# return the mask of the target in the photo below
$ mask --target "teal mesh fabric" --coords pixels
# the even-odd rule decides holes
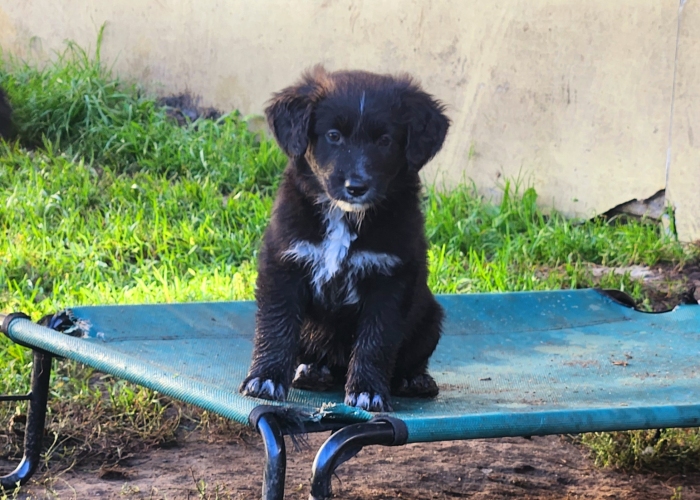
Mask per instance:
[[[680,306],[668,314],[643,314],[619,304],[593,290],[439,296],[447,314],[444,334],[429,366],[442,391],[436,400],[394,399],[394,416],[407,422],[409,442],[644,428],[700,426],[700,306]],[[20,319],[11,322],[10,335],[13,339],[83,363],[246,424],[253,407],[270,402],[241,397],[236,390],[246,373],[251,354],[255,305],[251,301],[183,304],[77,307],[70,310],[78,326],[77,337],[59,333]],[[343,406],[341,392],[320,393],[292,390],[285,405],[299,408],[308,420],[367,421],[371,413]]]

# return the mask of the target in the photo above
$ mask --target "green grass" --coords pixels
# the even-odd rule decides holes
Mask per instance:
[[[700,465],[700,434],[697,429],[659,429],[628,432],[596,433],[585,434],[580,437],[580,442],[591,450],[596,466],[630,470],[643,470],[652,471],[657,473],[678,472],[683,473],[697,469]]]
[[[0,63],[0,84],[7,92],[15,110],[19,141],[0,145],[0,311],[22,310],[35,318],[70,305],[244,299],[253,297],[256,251],[267,221],[285,157],[270,139],[249,131],[242,117],[234,112],[216,120],[199,120],[179,127],[152,98],[136,85],[122,82],[103,67],[98,58],[73,45],[43,69],[16,61]],[[616,222],[570,220],[538,209],[535,190],[506,183],[502,203],[497,206],[483,200],[472,186],[461,186],[446,194],[427,188],[425,203],[431,289],[444,293],[571,288],[592,285],[591,264],[610,266],[680,264],[698,257],[694,249],[682,246],[655,224],[646,221]],[[69,362],[60,362],[53,387],[52,412],[49,427],[56,438],[52,456],[95,456],[85,445],[96,431],[108,436],[105,448],[138,449],[140,443],[161,443],[171,440],[184,408],[154,393],[125,383],[106,384],[90,370]],[[2,338],[0,342],[0,393],[23,391],[30,367],[28,352]],[[606,442],[585,441],[604,465],[639,466],[639,446],[604,435]],[[643,286],[626,275],[607,274],[601,285],[626,290],[649,307]],[[686,452],[697,462],[697,431],[689,431],[683,443],[675,434],[675,456]],[[0,407],[0,422],[7,422],[21,408]],[[102,459],[119,460],[103,450]],[[81,435],[71,432],[80,421]]]
[[[637,264],[654,265],[660,262],[683,262],[691,257],[689,251],[665,234],[660,226],[647,222],[615,223],[611,225],[601,220],[584,222],[567,219],[555,212],[546,215],[537,207],[535,190],[531,188],[520,191],[519,187],[506,182],[502,203],[497,206],[484,202],[473,187],[461,187],[446,193],[429,190],[426,204],[427,232],[430,243],[431,286],[435,291],[452,293],[573,288],[592,284],[588,265],[597,264],[612,267]],[[604,278],[604,286],[623,289],[642,299],[641,289],[627,277],[610,275]]]

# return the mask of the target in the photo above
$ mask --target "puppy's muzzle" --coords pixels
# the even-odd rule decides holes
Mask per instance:
[[[359,176],[351,175],[344,181],[342,189],[342,195],[336,201],[337,206],[347,212],[362,212],[369,207],[368,198],[370,194],[370,185],[369,180]]]

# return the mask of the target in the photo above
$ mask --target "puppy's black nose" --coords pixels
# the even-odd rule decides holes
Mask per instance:
[[[361,181],[352,179],[347,179],[344,184],[346,192],[352,197],[360,197],[365,194],[369,190],[369,186]]]

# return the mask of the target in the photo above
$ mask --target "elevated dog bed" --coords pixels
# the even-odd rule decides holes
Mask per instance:
[[[283,434],[336,430],[320,449],[313,464],[312,498],[327,498],[330,494],[330,478],[337,466],[369,444],[398,445],[415,442],[657,428],[700,426],[700,306],[684,304],[667,313],[644,313],[633,309],[622,294],[611,296],[595,290],[562,291],[438,296],[447,313],[444,334],[429,366],[441,389],[435,400],[394,398],[394,412],[380,415],[345,406],[341,390],[326,393],[291,390],[287,402],[280,404],[240,396],[237,389],[248,368],[252,346],[255,304],[247,302],[77,307],[56,315],[41,327],[19,313],[2,317],[4,332],[17,343],[35,350],[32,392],[26,396],[4,396],[5,400],[30,399],[30,408],[25,441],[25,457],[16,471],[1,479],[7,489],[30,478],[39,459],[52,355],[69,358],[260,430],[266,449],[263,498],[282,499],[286,461]]]

